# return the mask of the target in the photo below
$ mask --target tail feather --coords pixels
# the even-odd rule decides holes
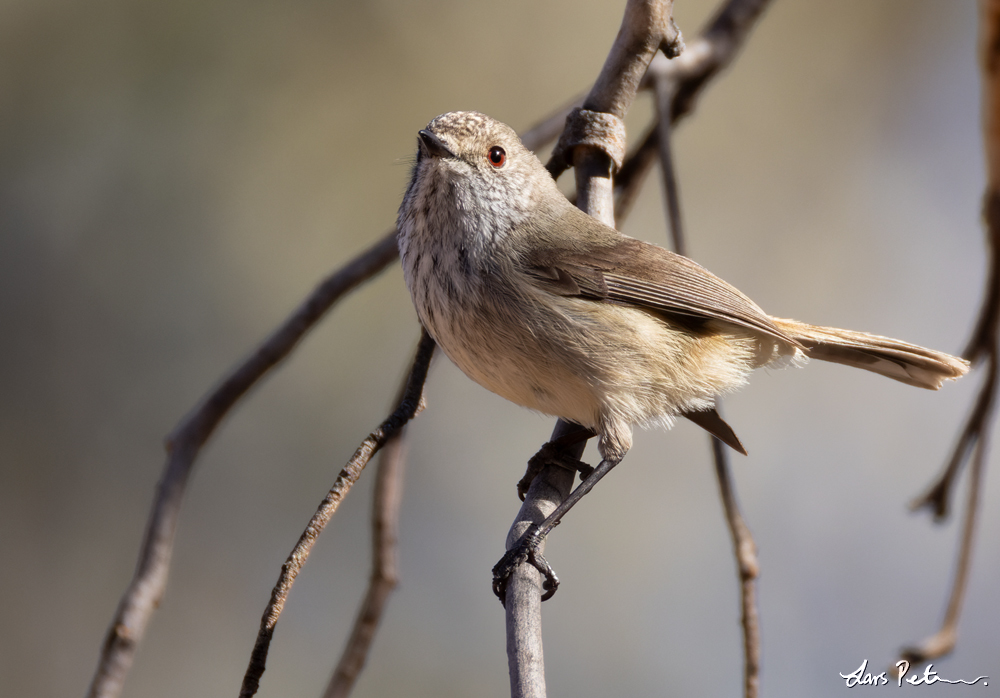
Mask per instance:
[[[743,455],[748,455],[746,450],[730,425],[723,420],[715,408],[709,410],[693,412],[685,412],[681,414],[695,424],[701,427],[724,443]]]
[[[865,369],[914,386],[930,389],[939,389],[944,381],[957,379],[969,370],[969,362],[960,358],[897,340],[867,333],[810,325],[796,321],[772,318],[779,328],[803,346],[808,357]]]

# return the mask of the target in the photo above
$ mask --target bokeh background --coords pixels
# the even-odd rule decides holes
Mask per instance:
[[[0,5],[0,577],[5,632],[0,635],[0,678],[5,696],[83,695],[108,621],[130,576],[163,457],[162,438],[210,386],[274,327],[321,279],[390,229],[407,179],[417,129],[444,110],[480,109],[522,130],[591,85],[617,32],[624,3],[436,1],[8,0]],[[677,135],[678,173],[692,256],[777,315],[891,335],[952,352],[961,351],[978,306],[986,266],[978,203],[983,186],[973,0],[775,1],[732,69],[714,84]],[[938,471],[980,379],[976,375],[935,394],[845,368],[814,363],[805,370],[762,372],[725,409],[752,455],[733,459],[742,502],[760,550],[764,696],[829,696],[847,691],[837,673],[888,666],[897,648],[937,629],[956,554],[957,523],[936,526],[906,507]],[[262,383],[224,424],[198,465],[183,512],[169,589],[128,679],[125,696],[231,695],[237,692],[263,608],[281,563],[347,456],[385,413],[419,331],[397,264],[338,306],[282,369]],[[739,695],[741,674],[736,575],[703,432],[683,423],[671,432],[640,432],[629,458],[554,533],[547,552],[565,583],[544,615],[549,686],[555,695]],[[427,410],[413,426],[400,552],[402,577],[356,696],[505,696],[508,690],[501,607],[490,593],[490,571],[518,506],[514,485],[553,424],[487,393],[442,360],[430,375]],[[365,477],[320,541],[279,624],[261,695],[319,695],[339,654],[368,574],[370,477]],[[947,678],[999,677],[1000,477],[989,471],[958,652],[934,665]],[[624,232],[665,242],[659,182],[652,177]],[[676,17],[689,38],[705,23],[717,0],[677,0]],[[633,139],[643,131],[652,109],[644,94],[628,120]],[[985,691],[935,686],[935,696]]]

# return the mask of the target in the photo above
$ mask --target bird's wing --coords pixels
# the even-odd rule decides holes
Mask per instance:
[[[600,244],[584,246],[577,240],[565,245],[544,244],[536,247],[524,261],[526,274],[539,286],[553,293],[628,305],[657,312],[699,320],[719,320],[767,334],[796,347],[800,344],[784,332],[751,300],[735,288],[686,257],[607,229],[615,235],[602,235]]]

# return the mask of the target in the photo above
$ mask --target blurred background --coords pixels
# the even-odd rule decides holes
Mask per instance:
[[[163,459],[162,439],[208,388],[276,326],[320,279],[390,230],[407,180],[417,130],[439,112],[476,108],[523,130],[591,85],[618,30],[624,4],[472,0],[332,2],[9,0],[0,6],[0,575],[6,631],[0,637],[0,674],[6,695],[82,696],[92,675],[100,643],[131,573]],[[842,0],[838,3],[775,1],[733,67],[714,83],[676,136],[677,166],[691,255],[776,315],[885,334],[951,352],[961,352],[977,310],[986,268],[978,205],[983,187],[974,1]],[[846,691],[842,678],[867,658],[876,673],[939,625],[957,551],[957,521],[938,526],[906,506],[939,471],[981,376],[930,393],[844,367],[815,363],[804,370],[761,372],[725,409],[751,455],[733,460],[741,501],[759,547],[764,696],[828,696]],[[126,685],[125,696],[235,695],[261,615],[282,562],[342,464],[386,412],[419,331],[397,264],[336,307],[282,368],[255,389],[224,424],[199,461],[180,524],[170,584]],[[553,695],[739,695],[742,666],[736,574],[704,433],[687,423],[669,432],[640,432],[629,458],[555,532],[546,551],[564,585],[544,611],[548,683]],[[505,696],[508,690],[502,610],[490,591],[490,573],[519,504],[514,485],[554,423],[489,395],[442,359],[431,372],[427,409],[413,426],[402,520],[401,581],[355,696]],[[260,695],[319,695],[338,656],[369,573],[369,472],[316,546],[279,624]],[[999,677],[1000,476],[989,470],[958,651],[934,666],[946,678]],[[659,181],[652,177],[624,232],[665,244]],[[703,26],[718,0],[677,0],[676,18],[689,39]],[[653,111],[642,94],[627,124],[635,141]]]

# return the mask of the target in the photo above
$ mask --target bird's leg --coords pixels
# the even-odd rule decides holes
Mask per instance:
[[[620,462],[621,457],[611,459],[605,458],[570,494],[550,515],[539,524],[531,526],[511,549],[507,551],[493,569],[493,590],[503,604],[505,601],[507,582],[515,567],[524,562],[528,562],[537,568],[545,578],[542,600],[546,600],[554,594],[559,584],[558,578],[539,550],[546,537],[568,511],[584,496],[614,467]]]
[[[523,502],[531,484],[544,467],[548,463],[579,472],[582,480],[586,479],[593,471],[593,467],[577,458],[566,452],[568,447],[596,436],[596,432],[588,428],[573,424],[577,428],[551,441],[545,443],[539,450],[528,462],[525,474],[517,484],[518,496]]]

